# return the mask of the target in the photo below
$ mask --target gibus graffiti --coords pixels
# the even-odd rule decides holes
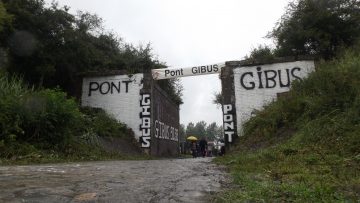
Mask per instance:
[[[165,139],[169,140],[178,141],[179,137],[178,136],[178,129],[174,127],[168,125],[164,123],[157,120],[155,122],[155,137],[161,139]]]
[[[148,148],[150,147],[151,131],[151,101],[150,94],[142,94],[141,102],[140,106],[142,107],[142,111],[140,115],[142,122],[140,126],[140,130],[142,131],[142,136],[140,137],[141,145],[144,148]]]
[[[233,67],[233,78],[235,101],[237,128],[239,135],[243,135],[243,125],[253,114],[254,110],[261,110],[265,104],[266,105],[277,98],[277,94],[290,91],[291,82],[295,80],[301,80],[306,77],[311,72],[315,70],[315,66],[313,61],[295,61],[293,62],[278,63],[253,66],[237,66]]]

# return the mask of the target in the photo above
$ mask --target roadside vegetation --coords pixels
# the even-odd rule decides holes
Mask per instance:
[[[360,35],[359,1],[322,1],[300,0],[290,4],[288,10],[272,33],[273,37],[277,40],[277,46],[274,51],[265,46],[253,51],[248,60],[265,59],[285,55],[292,55],[291,52],[296,51],[301,54],[313,55],[319,59],[316,66],[316,71],[303,80],[294,82],[291,90],[287,95],[268,105],[261,111],[256,111],[254,116],[245,125],[244,136],[240,137],[226,156],[217,158],[216,162],[227,166],[233,178],[233,185],[218,196],[217,202],[357,202],[360,198],[360,44],[356,42]],[[303,29],[294,29],[299,26]]]
[[[143,45],[135,46],[125,42],[114,33],[108,32],[103,28],[102,19],[96,15],[84,12],[79,12],[75,15],[69,13],[69,7],[61,7],[55,2],[47,6],[43,0],[0,0],[0,164],[39,163],[66,161],[113,159],[148,158],[137,151],[133,131],[100,109],[81,108],[75,98],[78,94],[76,86],[80,80],[79,75],[89,72],[103,72],[117,70],[130,74],[141,72],[148,72],[153,68],[167,67],[152,56],[150,45]],[[160,84],[171,96],[176,102],[181,103],[181,87],[175,79]],[[123,145],[126,150],[105,150],[101,145],[105,143],[110,147],[116,148],[114,143]],[[128,151],[134,152],[132,157]]]
[[[317,71],[302,82],[295,83],[288,96],[277,101],[267,106],[245,124],[245,136],[240,138],[236,147],[227,156],[217,159],[217,162],[228,166],[233,176],[236,186],[220,196],[220,200],[229,202],[250,200],[254,201],[277,202],[285,201],[306,202],[314,202],[354,201],[360,200],[360,56],[359,51],[349,51],[340,59],[329,62],[322,62],[317,67]]]
[[[132,130],[123,124],[106,114],[103,110],[86,108],[80,109],[74,99],[67,97],[67,94],[57,89],[44,89],[36,90],[26,87],[21,78],[14,76],[8,76],[5,74],[0,74],[0,160],[3,164],[18,163],[38,163],[62,161],[89,160],[131,158],[122,154],[105,151],[100,145],[98,141],[99,137],[114,137],[127,140],[129,144],[134,143]]]

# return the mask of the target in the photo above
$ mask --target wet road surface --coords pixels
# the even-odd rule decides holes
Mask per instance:
[[[224,172],[211,163],[211,158],[197,158],[191,159],[154,160],[138,161],[115,161],[89,162],[65,164],[40,165],[24,166],[4,166],[0,167],[0,202],[167,202],[209,202],[212,194],[220,190],[221,183],[226,182]]]

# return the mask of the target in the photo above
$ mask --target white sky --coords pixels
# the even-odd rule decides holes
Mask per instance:
[[[153,50],[159,60],[164,62],[171,67],[185,67],[215,63],[234,60],[240,60],[254,48],[261,44],[271,45],[272,41],[263,37],[273,28],[284,12],[289,0],[165,0],[58,0],[59,4],[70,6],[70,12],[75,14],[77,10],[95,13],[104,20],[105,29],[116,33],[126,42],[133,43],[134,45],[151,43]],[[181,80],[184,87],[183,96],[184,104],[180,106],[180,123],[187,125],[188,122],[197,122],[203,120],[208,123],[215,122],[222,125],[222,111],[213,104],[214,92],[220,92],[221,86],[217,75],[208,75],[183,78]],[[50,3],[53,0],[45,0]]]

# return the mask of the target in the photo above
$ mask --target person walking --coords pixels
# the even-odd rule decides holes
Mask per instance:
[[[191,150],[193,158],[196,158],[197,156],[197,146],[196,141],[193,141],[191,144]]]
[[[199,142],[200,152],[201,152],[201,156],[205,157],[206,155],[206,151],[208,143],[207,144],[206,138],[203,137]]]

